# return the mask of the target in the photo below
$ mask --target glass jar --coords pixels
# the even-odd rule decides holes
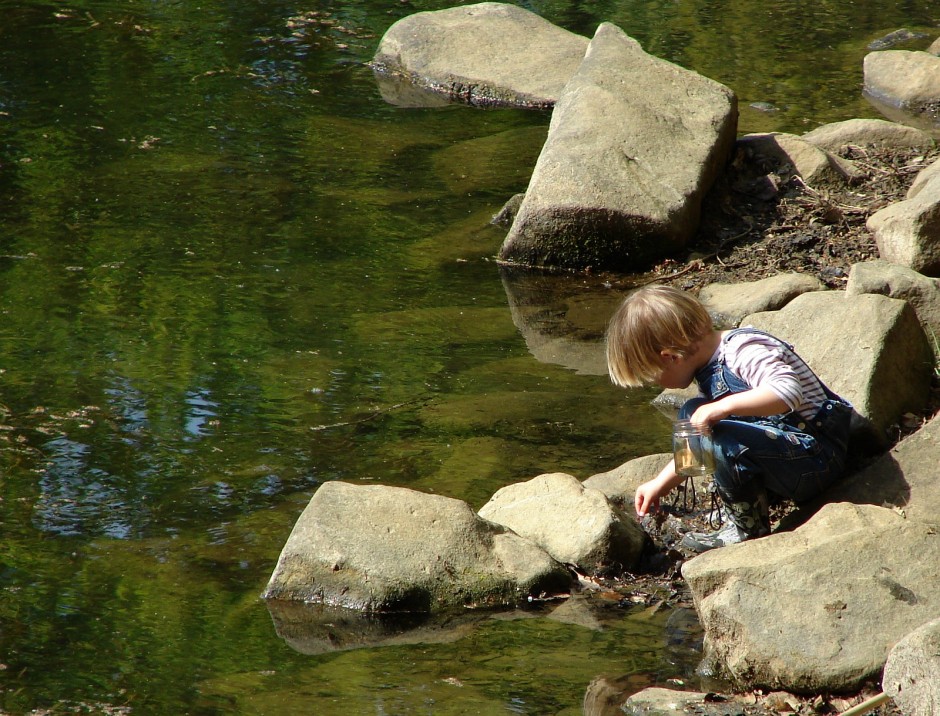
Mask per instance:
[[[695,426],[688,420],[679,420],[674,422],[672,435],[674,459],[676,471],[679,475],[686,477],[704,476],[713,474],[715,469],[713,446],[710,434]]]

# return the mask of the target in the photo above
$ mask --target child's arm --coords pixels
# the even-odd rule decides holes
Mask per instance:
[[[649,512],[658,510],[661,497],[666,494],[682,482],[684,478],[676,474],[674,460],[670,461],[656,477],[639,486],[635,496],[635,509],[639,517],[645,517]]]
[[[784,413],[791,411],[791,406],[769,387],[760,386],[743,392],[730,394],[718,400],[701,405],[692,415],[690,419],[693,425],[700,428],[709,428],[715,423],[732,415],[747,416],[766,416]]]

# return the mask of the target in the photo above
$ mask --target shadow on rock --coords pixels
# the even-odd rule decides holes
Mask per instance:
[[[888,453],[867,467],[846,477],[814,500],[800,506],[793,512],[782,519],[777,531],[794,529],[807,521],[827,503],[849,503],[861,505],[871,505],[904,508],[911,500],[911,487],[904,475],[904,470],[892,454]]]

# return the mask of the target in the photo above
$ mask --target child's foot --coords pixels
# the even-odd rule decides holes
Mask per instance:
[[[681,541],[681,546],[691,551],[698,553],[725,546],[742,542],[757,535],[751,535],[740,529],[732,520],[727,520],[719,530],[709,533],[690,532],[685,534]]]

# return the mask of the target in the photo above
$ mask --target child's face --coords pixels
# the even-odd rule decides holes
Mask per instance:
[[[688,387],[694,378],[697,367],[690,356],[684,356],[668,349],[660,352],[660,361],[663,369],[656,382],[663,388],[670,388],[683,389]]]

